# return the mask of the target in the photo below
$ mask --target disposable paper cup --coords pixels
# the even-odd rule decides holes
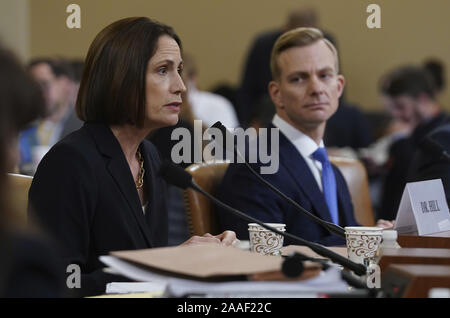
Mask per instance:
[[[249,223],[248,226],[250,242],[250,250],[264,255],[272,255],[277,256],[281,255],[281,249],[283,245],[284,237],[280,235],[266,229],[255,223]],[[284,232],[286,225],[277,223],[267,223],[265,224],[276,229],[280,231]]]
[[[363,264],[367,266],[374,262],[378,252],[381,242],[382,242],[383,232],[382,228],[374,227],[345,227],[346,241],[347,248],[348,254],[348,258],[354,262]]]

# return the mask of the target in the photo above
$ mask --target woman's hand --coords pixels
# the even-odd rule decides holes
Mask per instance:
[[[236,236],[235,232],[231,231],[224,231],[224,232],[218,235],[214,236],[209,233],[207,233],[202,236],[194,236],[187,240],[186,242],[182,243],[182,245],[193,245],[198,244],[213,243],[228,246],[233,246],[239,242],[239,241],[236,237]]]

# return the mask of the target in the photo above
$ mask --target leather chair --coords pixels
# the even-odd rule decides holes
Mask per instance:
[[[191,189],[184,190],[184,196],[185,208],[190,235],[202,235],[206,233],[210,233],[214,235],[219,234],[218,222],[214,212],[214,204],[207,198],[203,195]],[[186,168],[186,171],[190,173],[197,184],[208,193],[214,194],[216,188],[220,183],[230,162],[219,160],[213,161],[193,164]]]
[[[10,203],[12,209],[14,213],[14,220],[19,224],[24,226],[27,222],[28,192],[32,182],[33,178],[29,176],[18,174],[9,174],[7,175],[9,187],[8,191]]]
[[[338,167],[344,176],[349,188],[354,206],[356,220],[362,225],[367,226],[371,226],[374,224],[373,211],[369,194],[369,190],[367,174],[364,166],[357,160],[330,156],[330,161]],[[184,198],[186,214],[189,227],[189,231],[191,235],[202,235],[206,233],[219,234],[218,222],[214,212],[214,204],[209,201],[205,196],[191,189],[184,190]],[[215,190],[221,181],[228,167],[229,162],[216,160],[215,162],[207,162],[191,165],[185,169],[193,176],[196,183],[206,191],[214,195]]]

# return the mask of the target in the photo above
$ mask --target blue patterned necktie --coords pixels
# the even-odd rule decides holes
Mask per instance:
[[[339,220],[338,214],[337,193],[336,180],[334,172],[330,162],[326,151],[324,147],[319,147],[312,155],[313,158],[318,161],[322,163],[322,183],[324,196],[330,212],[332,222],[337,225]]]

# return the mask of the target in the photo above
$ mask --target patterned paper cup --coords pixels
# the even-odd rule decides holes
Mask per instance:
[[[250,251],[266,255],[272,255],[277,256],[281,255],[281,249],[283,245],[283,239],[284,237],[280,235],[266,229],[255,223],[249,223],[248,226],[250,242]],[[267,223],[265,224],[276,229],[280,231],[284,232],[286,225],[277,223]]]
[[[348,258],[354,262],[363,264],[367,266],[374,261],[382,241],[382,237],[383,233],[382,228],[374,227],[345,227],[346,238],[346,242],[348,254]]]

